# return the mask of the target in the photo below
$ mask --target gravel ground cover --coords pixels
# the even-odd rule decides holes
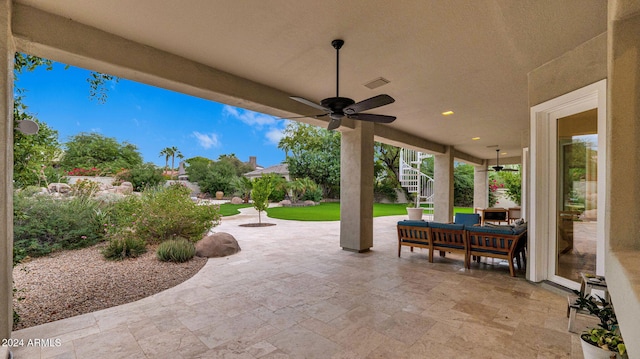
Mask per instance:
[[[13,278],[18,292],[14,294],[14,309],[21,315],[21,320],[13,330],[17,330],[95,311],[135,301],[162,291],[183,282],[198,272],[206,263],[207,259],[198,257],[186,263],[161,262],[155,258],[155,246],[148,246],[148,251],[140,257],[121,261],[111,261],[104,259],[100,251],[104,243],[84,249],[58,252],[46,257],[39,257],[18,265],[13,270]],[[25,299],[18,301],[19,296]]]

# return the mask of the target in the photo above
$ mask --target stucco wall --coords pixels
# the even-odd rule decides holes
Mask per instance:
[[[529,107],[531,107],[601,80],[607,78],[607,34],[603,33],[572,50],[534,70],[528,74]]]

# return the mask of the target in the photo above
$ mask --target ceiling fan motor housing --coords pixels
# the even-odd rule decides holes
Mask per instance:
[[[339,97],[330,97],[332,98],[327,98],[321,101],[321,106],[331,109],[331,111],[335,113],[344,114],[343,109],[355,103],[355,101],[349,98]]]

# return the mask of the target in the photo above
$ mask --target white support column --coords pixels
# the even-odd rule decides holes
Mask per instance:
[[[2,321],[0,325],[0,339],[7,339],[11,337],[12,321],[12,270],[13,264],[12,260],[13,248],[13,188],[12,184],[13,174],[13,61],[15,50],[11,30],[11,0],[0,0],[0,131],[0,240],[0,317]]]
[[[480,166],[474,166],[474,199],[473,204],[474,208],[485,208],[489,207],[488,190],[488,174],[486,161],[484,161],[484,164]]]
[[[446,223],[451,222],[453,219],[454,185],[453,171],[454,159],[454,150],[452,146],[446,146],[446,151],[442,154],[438,154],[434,156],[434,180],[435,184],[434,207],[434,221]]]
[[[360,252],[368,251],[373,245],[373,192],[374,124],[367,122],[355,121],[355,129],[342,131],[341,144],[341,173],[340,208],[341,212],[340,237],[340,245],[345,250]]]
[[[637,190],[640,186],[640,163],[638,159],[640,152],[640,60],[640,3],[636,0],[609,0],[608,47],[608,103],[607,126],[608,130],[605,209],[605,275],[620,327],[630,358],[640,357],[640,296],[640,221],[640,194]]]

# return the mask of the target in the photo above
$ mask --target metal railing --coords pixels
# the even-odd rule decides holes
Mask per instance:
[[[401,186],[407,189],[407,191],[415,196],[416,205],[419,206],[423,204],[432,205],[434,200],[434,179],[419,170],[424,159],[431,157],[431,155],[407,149],[401,148],[400,159],[400,167],[399,169]]]

